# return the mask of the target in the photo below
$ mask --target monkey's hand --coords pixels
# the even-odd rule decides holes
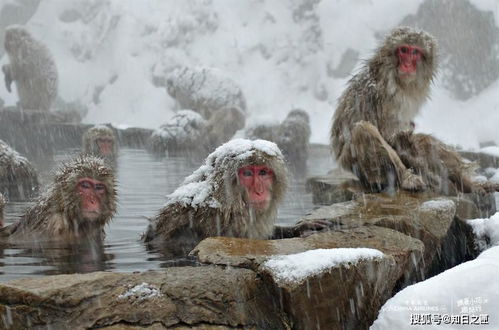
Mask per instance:
[[[401,183],[401,188],[405,190],[414,191],[422,191],[426,189],[426,185],[423,180],[421,176],[413,173],[411,170],[407,170],[402,174]]]
[[[4,79],[6,88],[9,93],[11,93],[11,85],[13,81],[12,73],[11,68],[9,64],[6,64],[2,66],[2,70],[4,74]]]

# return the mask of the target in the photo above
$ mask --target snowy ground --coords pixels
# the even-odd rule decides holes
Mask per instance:
[[[377,319],[371,327],[370,330],[393,329],[414,329],[417,325],[421,328],[450,329],[472,328],[483,329],[499,329],[499,282],[497,274],[499,273],[499,212],[489,219],[477,219],[469,221],[476,235],[479,246],[485,249],[477,259],[459,265],[427,280],[408,287],[401,291],[385,303]]]
[[[67,101],[80,100],[90,108],[86,121],[92,123],[110,122],[120,126],[140,126],[156,128],[172,116],[174,103],[163,87],[154,82],[180,65],[216,67],[224,71],[241,85],[248,103],[249,123],[265,121],[281,121],[292,107],[302,107],[311,114],[312,142],[327,143],[330,120],[338,97],[344,89],[347,79],[328,75],[327,68],[336,68],[344,52],[350,48],[359,51],[361,60],[368,58],[377,44],[375,33],[387,31],[395,26],[405,16],[415,12],[422,0],[405,1],[402,7],[397,0],[318,1],[313,20],[306,17],[293,20],[292,13],[302,1],[241,0],[237,2],[226,0],[165,1],[161,0],[42,0],[38,10],[26,25],[34,35],[49,46],[55,57],[60,73],[60,94]],[[499,130],[495,129],[499,118],[498,82],[475,98],[465,102],[455,101],[436,79],[432,93],[433,97],[416,121],[418,131],[431,132],[449,143],[458,144],[466,148],[477,148],[480,141],[499,141]],[[495,17],[499,16],[498,3],[493,0],[472,0],[478,8],[493,11]],[[0,96],[8,105],[16,103],[17,95],[8,93],[0,83]],[[7,62],[5,55],[0,64]]]

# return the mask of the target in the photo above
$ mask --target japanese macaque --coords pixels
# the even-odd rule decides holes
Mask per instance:
[[[118,152],[118,146],[116,137],[112,129],[106,126],[102,125],[96,125],[85,132],[82,139],[83,149],[83,153],[91,155],[98,156],[102,158],[107,162],[111,164],[116,161],[117,156]]]
[[[497,190],[497,185],[490,183],[477,183],[472,181],[473,167],[463,160],[456,151],[430,135],[413,133],[414,126],[413,119],[428,96],[435,69],[436,42],[429,34],[406,27],[398,27],[387,36],[383,44],[360,72],[352,78],[347,89],[340,98],[338,107],[334,115],[331,133],[331,142],[334,153],[340,165],[355,174],[366,189],[376,191],[395,186],[407,190],[417,191],[426,189],[445,194],[454,194],[458,192],[480,192]]]
[[[27,200],[33,197],[38,193],[39,187],[38,175],[32,165],[26,158],[21,156],[1,139],[0,142],[0,193],[3,193],[11,201]]]
[[[203,143],[206,151],[210,152],[214,150],[215,148],[228,141],[234,136],[236,132],[245,127],[245,115],[242,109],[237,107],[227,107],[214,111],[213,114],[209,118],[203,130]]]
[[[171,154],[187,152],[189,153],[194,152],[200,152],[200,147],[202,146],[203,130],[206,125],[206,121],[200,114],[190,110],[180,110],[167,122],[153,132],[148,142],[149,147],[154,153],[161,154]]]
[[[0,192],[0,227],[3,227],[4,225],[4,209],[6,202],[4,197]]]
[[[236,132],[245,126],[246,108],[246,101],[243,92],[236,82],[224,74],[219,70],[212,68],[193,68],[186,67],[176,69],[167,79],[166,85],[168,94],[175,100],[179,109],[190,109],[200,114],[207,122],[202,134],[202,143],[204,151],[203,157],[221,144],[226,142],[232,138]]]
[[[278,145],[289,164],[290,167],[293,172],[304,173],[306,170],[306,164],[308,157],[309,141],[311,133],[308,114],[303,109],[292,109],[280,125],[259,125],[251,128],[246,132],[246,136],[251,139],[258,138],[268,140],[274,142]]]
[[[15,82],[19,98],[19,105],[24,110],[49,111],[58,91],[58,72],[52,56],[48,48],[37,40],[35,40],[27,30],[20,26],[14,25],[6,28],[4,46],[9,59],[9,64],[4,65],[2,69],[4,76],[6,88],[10,93],[12,88],[12,82]]]
[[[31,241],[70,242],[74,240],[90,237],[102,237],[104,228],[116,211],[116,183],[112,169],[106,165],[102,159],[87,155],[81,155],[63,165],[56,174],[52,185],[38,199],[35,204],[24,213],[19,221],[3,228],[0,234],[11,243],[15,243],[23,241]]]
[[[272,142],[260,140],[253,141],[242,139],[234,139],[219,147],[207,157],[205,164],[185,179],[182,185],[170,195],[166,206],[153,218],[143,239],[150,247],[167,249],[173,254],[186,254],[202,239],[213,236],[227,236],[258,239],[268,239],[275,233],[285,237],[300,234],[301,227],[275,228],[277,209],[284,196],[288,183],[288,175],[284,159],[278,147]]]
[[[239,108],[244,115],[246,111],[246,101],[243,92],[236,82],[219,70],[212,68],[194,68],[185,67],[174,70],[167,78],[167,92],[177,103],[178,109],[190,109],[199,113],[206,119],[209,119],[217,110],[232,107]]]
[[[378,191],[390,186],[396,186],[408,190],[425,190],[426,185],[421,175],[414,173],[413,169],[402,161],[392,146],[394,137],[401,131],[412,131],[413,121],[421,106],[428,97],[431,83],[435,73],[436,42],[432,36],[423,31],[417,31],[408,27],[398,27],[386,36],[382,45],[361,70],[350,81],[348,87],[339,100],[338,106],[334,114],[331,132],[331,142],[334,155],[342,167],[353,172],[368,190]]]

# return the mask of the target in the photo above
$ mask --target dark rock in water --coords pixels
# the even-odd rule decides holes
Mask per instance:
[[[499,64],[497,60],[499,56],[499,30],[495,23],[494,14],[489,11],[482,11],[478,9],[467,0],[426,0],[415,15],[411,15],[402,20],[401,25],[415,26],[423,29],[435,36],[438,41],[440,57],[440,74],[442,82],[448,89],[452,91],[455,97],[461,100],[465,100],[479,93],[496,81],[499,76]],[[477,56],[477,49],[479,49],[480,56]]]

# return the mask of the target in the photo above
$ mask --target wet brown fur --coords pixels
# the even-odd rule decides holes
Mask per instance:
[[[54,178],[54,182],[43,195],[39,197],[35,204],[26,211],[18,222],[6,227],[2,231],[2,236],[7,236],[10,242],[21,240],[60,241],[70,241],[74,239],[83,238],[95,234],[102,234],[104,226],[109,222],[116,210],[116,184],[113,172],[101,159],[91,156],[79,156],[73,160],[64,164]],[[75,192],[78,180],[86,177],[101,181],[105,184],[107,192],[103,199],[102,213],[96,220],[88,220],[81,217],[80,206],[80,196]]]
[[[272,235],[278,206],[282,200],[287,187],[287,170],[282,155],[271,155],[255,149],[251,156],[242,158],[237,154],[221,159],[211,158],[212,160],[214,182],[212,186],[211,200],[216,201],[217,207],[206,205],[195,207],[188,203],[176,202],[167,204],[152,221],[145,236],[145,242],[161,243],[187,234],[196,241],[213,236],[225,236],[263,239],[267,239]],[[245,191],[238,183],[237,170],[245,165],[265,165],[274,170],[274,183],[272,187],[272,198],[268,209],[263,212],[255,212],[249,208],[245,200]]]
[[[436,43],[430,35],[423,31],[417,31],[407,27],[398,27],[386,36],[383,44],[361,70],[350,81],[348,87],[340,98],[333,119],[331,134],[331,144],[335,157],[342,167],[355,173],[365,187],[371,190],[379,190],[392,183],[405,189],[424,189],[424,183],[422,178],[412,173],[402,161],[390,145],[395,134],[412,129],[412,121],[429,95],[430,84],[434,75]],[[398,77],[398,60],[395,49],[404,44],[419,46],[424,52],[422,59],[418,65],[415,79],[404,81]]]

